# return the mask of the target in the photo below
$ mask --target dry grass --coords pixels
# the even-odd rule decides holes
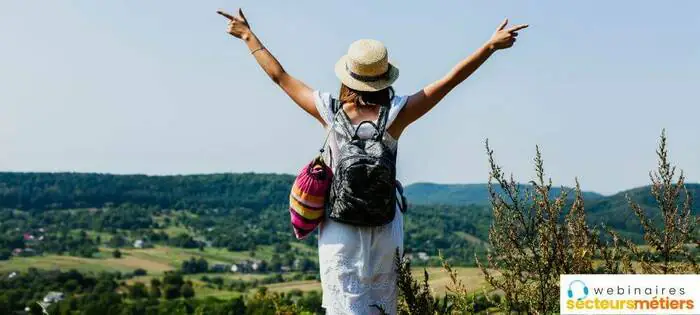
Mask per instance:
[[[306,281],[298,281],[288,282],[273,284],[267,286],[270,291],[275,292],[288,292],[297,289],[305,292],[310,291],[321,291],[321,286],[320,282],[313,280],[308,280]]]
[[[15,271],[25,271],[29,268],[46,269],[56,269],[67,270],[74,269],[85,272],[113,272],[117,271],[125,273],[130,272],[137,268],[142,268],[150,272],[157,273],[161,273],[167,270],[172,270],[173,268],[167,265],[134,257],[124,257],[120,259],[109,258],[107,259],[96,259],[67,256],[47,255],[48,256],[28,257],[15,257],[8,261],[0,262],[0,272]]]
[[[459,280],[463,282],[469,291],[480,291],[485,287],[489,287],[485,280],[484,276],[479,268],[457,267],[452,268],[457,271]],[[445,286],[452,284],[449,274],[439,267],[426,268],[429,275],[429,283],[435,294],[440,295],[444,295],[447,291]],[[415,279],[423,279],[423,268],[413,268],[412,273]]]

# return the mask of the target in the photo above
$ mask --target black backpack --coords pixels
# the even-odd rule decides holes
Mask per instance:
[[[347,141],[339,145],[338,160],[334,169],[334,177],[329,194],[329,199],[326,205],[328,217],[336,221],[357,226],[381,226],[391,222],[395,216],[397,198],[396,193],[398,188],[403,200],[402,189],[396,179],[396,152],[382,142],[386,127],[388,115],[388,105],[380,108],[377,124],[371,121],[363,121],[355,128],[339,102],[334,99],[332,109],[336,114],[337,124]],[[361,139],[357,133],[364,123],[374,126],[375,132],[371,138]],[[405,200],[401,202],[400,208],[403,212],[405,208]]]

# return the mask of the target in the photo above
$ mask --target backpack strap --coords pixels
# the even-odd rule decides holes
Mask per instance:
[[[378,134],[377,132],[376,140],[382,141],[381,140],[383,139],[383,135],[386,130],[387,123],[388,119],[389,106],[384,105],[386,106],[381,106],[380,109],[378,117],[378,124],[377,128]]]
[[[345,111],[339,101],[333,99],[334,103],[331,104],[335,114],[334,116],[340,120],[340,124],[345,132],[348,138],[355,139],[357,138],[357,134],[362,125],[369,124],[376,130],[376,132],[373,138],[377,141],[381,141],[387,125],[389,111],[388,106],[381,106],[377,120],[377,124],[371,121],[363,121],[355,127]]]
[[[352,139],[355,133],[353,131],[355,129],[350,119],[347,115],[339,101],[337,101],[336,112],[333,118],[338,120],[338,124],[341,128],[345,135],[347,137]]]
[[[396,200],[399,206],[399,208],[402,213],[406,213],[408,209],[408,204],[407,199],[405,196],[403,187],[400,181],[396,179],[395,183],[397,192],[398,192],[400,196],[400,200]]]
[[[340,101],[332,97],[331,96],[331,101],[330,108],[332,112],[334,115],[337,114],[338,111],[340,107]]]

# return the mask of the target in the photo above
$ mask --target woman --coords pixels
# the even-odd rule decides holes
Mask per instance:
[[[432,109],[446,94],[468,77],[495,52],[512,46],[518,36],[517,32],[528,25],[520,25],[508,28],[506,19],[497,29],[490,39],[475,52],[455,66],[447,75],[410,96],[396,96],[391,86],[398,77],[399,70],[389,63],[387,50],[380,42],[373,40],[360,40],[352,43],[347,54],[338,61],[334,70],[341,82],[339,102],[353,126],[357,126],[360,135],[372,132],[370,125],[359,122],[376,120],[381,106],[388,106],[387,127],[381,141],[395,152],[397,142],[405,128]],[[389,314],[396,314],[397,293],[394,257],[396,248],[403,249],[403,217],[397,206],[396,214],[390,223],[379,227],[355,226],[326,219],[321,226],[318,239],[320,272],[323,291],[323,306],[329,314],[379,314],[379,307]],[[237,17],[221,11],[217,12],[229,20],[228,33],[244,41],[256,60],[273,81],[283,89],[296,104],[319,121],[325,128],[330,128],[335,116],[331,94],[314,90],[286,72],[275,58],[262,44],[252,31],[243,13],[241,9]],[[331,155],[335,155],[339,147],[347,140],[331,132],[330,146]],[[337,161],[337,155],[330,158],[331,164]]]

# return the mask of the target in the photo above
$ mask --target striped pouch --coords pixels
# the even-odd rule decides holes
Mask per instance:
[[[289,201],[289,210],[294,233],[297,239],[304,239],[321,223],[324,217],[324,208],[327,195],[331,185],[333,175],[331,169],[319,157],[304,167],[297,176],[291,190]]]

